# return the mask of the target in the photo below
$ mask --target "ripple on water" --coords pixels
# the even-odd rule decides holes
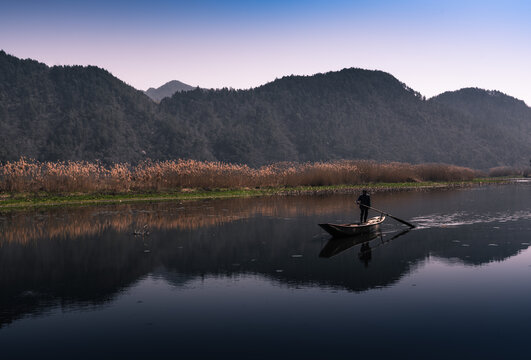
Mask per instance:
[[[443,214],[439,213],[415,217],[410,221],[416,224],[418,229],[454,227],[482,223],[489,223],[494,222],[503,223],[521,220],[531,220],[531,211],[517,211],[513,212],[505,211],[507,212],[502,212],[482,214],[473,214],[466,212],[460,212],[449,214]],[[493,229],[498,229],[500,228],[494,225]]]

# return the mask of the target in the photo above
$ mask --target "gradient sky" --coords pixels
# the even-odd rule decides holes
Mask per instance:
[[[229,87],[236,88],[254,87],[287,75],[308,75],[351,67],[384,70],[427,97],[464,87],[476,87],[499,90],[531,104],[531,1],[517,0],[494,1],[488,0],[396,0],[283,0],[258,1],[254,0],[204,0],[190,1],[150,0],[89,1],[67,0],[0,0],[0,49],[20,58],[32,58],[50,65],[95,65],[106,69],[125,82],[139,89],[159,86],[174,79],[196,86],[211,88]]]

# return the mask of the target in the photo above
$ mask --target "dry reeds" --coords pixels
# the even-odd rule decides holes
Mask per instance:
[[[525,172],[523,169],[520,169],[515,167],[503,166],[498,166],[500,167],[496,167],[489,169],[489,177],[493,177],[517,176],[520,175]]]
[[[283,187],[331,185],[350,185],[385,182],[456,181],[470,180],[478,176],[478,172],[468,168],[442,164],[425,164],[415,165],[404,163],[378,163],[371,161],[359,161],[347,160],[327,162],[305,163],[281,162],[257,168],[252,168],[246,165],[217,162],[205,162],[192,160],[146,161],[134,166],[124,163],[120,163],[109,166],[84,161],[42,162],[23,158],[17,161],[0,164],[0,192],[9,193],[34,193],[38,192],[57,193],[118,193],[156,191],[173,191],[193,188],[198,189]]]

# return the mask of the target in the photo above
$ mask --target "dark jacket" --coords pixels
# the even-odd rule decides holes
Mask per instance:
[[[357,200],[360,206],[360,208],[364,206],[361,205],[371,206],[370,196],[367,194],[363,194],[359,196]]]

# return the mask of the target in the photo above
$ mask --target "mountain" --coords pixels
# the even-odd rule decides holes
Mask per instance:
[[[216,159],[257,164],[283,160],[314,161],[349,158],[412,162],[443,162],[479,168],[487,168],[504,164],[526,164],[529,153],[531,115],[521,121],[520,135],[515,133],[504,140],[511,142],[511,151],[490,140],[497,128],[488,122],[478,124],[481,114],[472,115],[457,107],[453,107],[435,99],[427,101],[418,93],[409,88],[391,75],[383,72],[358,69],[346,69],[341,71],[311,76],[289,76],[251,90],[194,91],[178,94],[161,102],[160,109],[178,122],[194,127],[204,135],[206,149]],[[504,108],[495,113],[508,124],[515,123],[509,119],[514,115]]]
[[[521,101],[498,92],[470,88],[443,94],[428,100],[388,73],[358,69],[349,69],[310,76],[289,76],[250,90],[211,90],[197,89],[176,93],[156,104],[142,92],[132,88],[103,69],[91,66],[50,67],[32,60],[22,60],[0,51],[0,161],[13,160],[23,156],[44,160],[100,160],[104,162],[122,161],[135,163],[145,158],[158,159],[187,158],[245,163],[256,166],[278,161],[324,161],[338,159],[370,159],[379,161],[428,162],[442,162],[482,169],[503,165],[527,165],[531,152],[531,110]]]
[[[170,97],[177,92],[187,91],[195,89],[191,86],[176,80],[168,82],[160,87],[155,89],[156,88],[150,88],[144,93],[151,98],[154,102],[160,102],[163,98]]]
[[[156,124],[153,114],[156,109],[155,104],[141,92],[127,85],[104,70],[96,67],[64,66],[49,67],[31,60],[21,60],[0,52],[0,160],[11,160],[24,156],[44,160],[77,160],[134,161],[142,158],[142,152],[150,148],[153,141],[151,135]]]
[[[481,147],[492,149],[496,153],[491,153],[492,158],[498,160],[498,165],[513,164],[523,166],[529,163],[531,156],[531,109],[522,101],[497,91],[489,91],[476,88],[467,88],[456,91],[446,92],[429,100],[441,104],[456,111],[470,119],[476,136],[481,139]]]

